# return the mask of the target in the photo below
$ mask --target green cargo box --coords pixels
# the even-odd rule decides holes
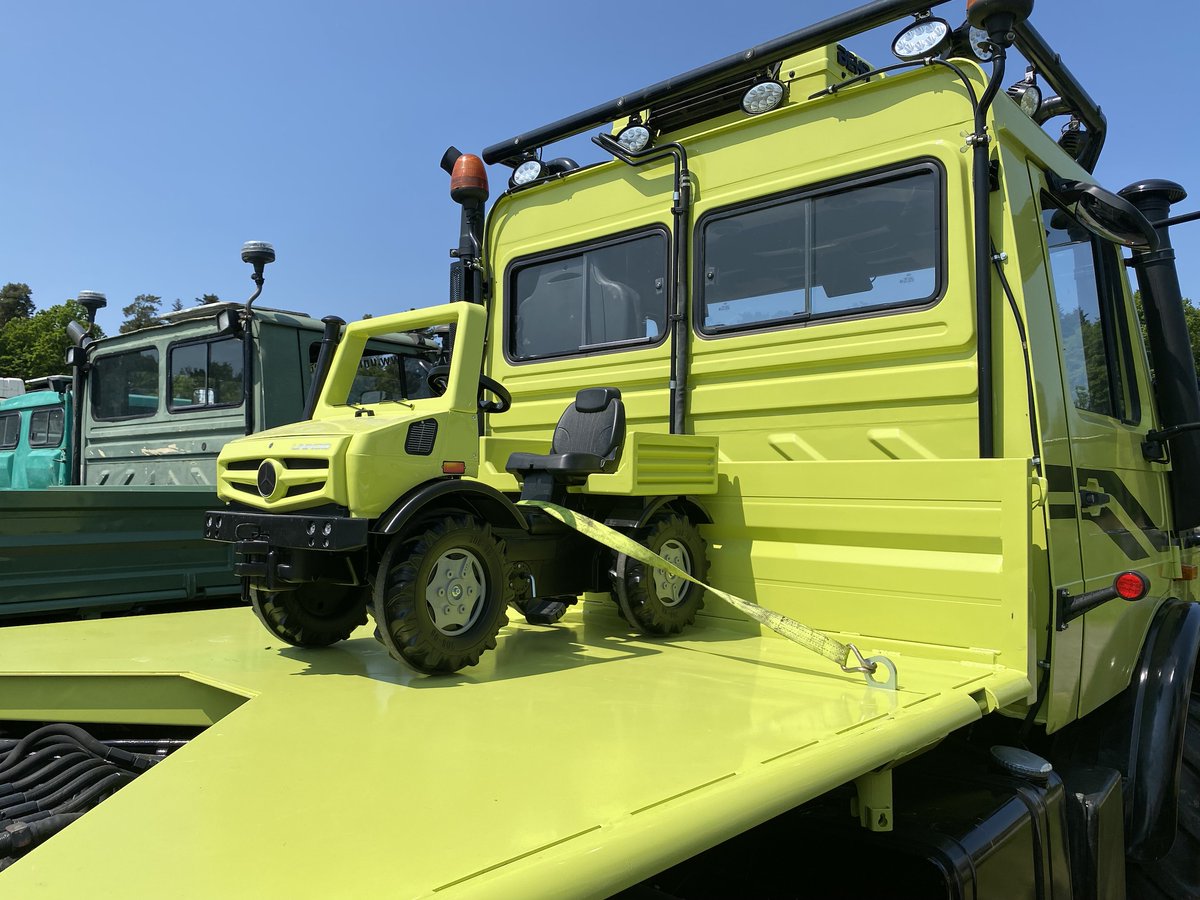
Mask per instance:
[[[232,574],[231,547],[202,540],[202,512],[215,503],[211,487],[173,487],[65,487],[34,491],[16,491],[0,493],[0,618],[44,612],[107,608],[128,608],[156,602],[195,600],[236,595],[239,587]]]

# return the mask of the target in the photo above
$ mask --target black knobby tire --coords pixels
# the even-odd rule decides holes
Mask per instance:
[[[623,569],[622,585],[613,585],[623,617],[642,632],[651,635],[666,635],[678,633],[693,622],[703,605],[705,591],[697,585],[668,575],[631,558],[625,558],[618,566],[618,573]],[[674,562],[698,580],[705,581],[708,573],[707,544],[687,517],[668,512],[656,515],[635,538],[652,551]],[[624,597],[619,593],[623,587]]]
[[[393,657],[420,671],[433,674],[450,673],[477,664],[483,652],[496,648],[496,635],[506,623],[507,592],[503,576],[503,544],[494,538],[488,525],[470,516],[439,521],[416,536],[397,536],[384,553],[376,580],[374,608],[378,637]]]
[[[249,590],[252,606],[261,623],[275,636],[293,646],[312,648],[326,647],[346,639],[357,628],[366,623],[369,588],[344,585],[313,583],[288,591],[268,592],[251,586]]]
[[[1192,692],[1189,703],[1179,784],[1177,830],[1175,842],[1166,856],[1154,862],[1142,863],[1127,862],[1127,896],[1132,900],[1156,900],[1161,897],[1176,900],[1200,897],[1200,692]]]

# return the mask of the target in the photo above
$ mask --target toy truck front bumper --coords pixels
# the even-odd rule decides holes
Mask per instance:
[[[234,544],[234,574],[257,583],[269,590],[314,580],[324,574],[332,557],[363,549],[367,545],[368,520],[337,516],[264,514],[210,509],[204,516],[204,537],[209,540]]]

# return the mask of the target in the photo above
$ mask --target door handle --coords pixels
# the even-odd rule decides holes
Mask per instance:
[[[1109,503],[1111,499],[1109,494],[1103,492],[1084,489],[1079,491],[1081,509],[1088,509],[1103,506]]]

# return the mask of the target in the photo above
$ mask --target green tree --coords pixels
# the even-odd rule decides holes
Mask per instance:
[[[63,303],[35,312],[31,317],[11,319],[0,331],[0,373],[6,376],[27,379],[66,373],[65,354],[71,343],[66,331],[67,324],[73,319],[86,323],[86,310],[72,298]],[[99,338],[105,336],[99,326],[93,326],[92,336]]]
[[[1194,360],[1197,372],[1200,373],[1200,309],[1190,299],[1185,297],[1183,303],[1185,321],[1188,332]],[[1134,299],[1142,334],[1142,340],[1148,354],[1150,347],[1146,330],[1144,310],[1140,291],[1135,291]]]
[[[222,302],[217,294],[204,294],[200,297],[195,298],[196,305],[204,305]]]
[[[119,329],[120,333],[127,333],[158,324],[160,320],[160,313],[161,297],[150,294],[142,294],[135,297],[132,303],[122,308],[122,312],[126,319]]]
[[[0,327],[5,326],[11,319],[26,319],[33,314],[34,306],[31,297],[32,292],[30,286],[24,283],[13,283],[9,282],[0,289]]]
[[[172,312],[177,312],[183,309],[183,303],[181,299],[177,298],[172,302],[171,309]]]

